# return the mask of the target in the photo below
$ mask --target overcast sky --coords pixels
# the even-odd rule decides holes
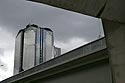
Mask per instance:
[[[42,27],[47,27],[51,28],[54,32],[55,45],[58,47],[60,47],[62,49],[62,53],[64,53],[75,48],[83,45],[94,40],[98,39],[98,35],[99,37],[100,33],[102,38],[104,36],[103,31],[101,20],[99,19],[84,15],[76,13],[61,9],[45,5],[38,3],[31,2],[23,0],[0,0],[0,66],[0,80],[2,80],[13,75],[13,67],[14,53],[15,37],[19,29],[23,28],[29,23],[34,23]]]

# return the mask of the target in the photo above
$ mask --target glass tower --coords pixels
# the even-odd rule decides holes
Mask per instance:
[[[23,70],[22,68],[22,64],[23,60],[22,62],[23,58],[22,60],[23,56],[23,53],[22,55],[23,51],[23,41],[24,31],[22,30],[20,30],[17,35],[16,37],[15,44],[15,50],[14,63],[14,74],[17,74]]]
[[[51,29],[47,28],[41,28],[36,25],[32,24],[33,25],[27,25],[25,29],[20,30],[16,37],[15,44],[15,53],[14,70],[14,75],[20,73],[18,72],[24,71],[33,67],[49,60],[55,57],[55,53],[54,50],[55,52],[54,42],[53,31]]]

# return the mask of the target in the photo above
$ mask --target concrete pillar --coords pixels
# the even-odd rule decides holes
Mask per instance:
[[[112,70],[113,83],[125,83],[125,24],[123,23],[115,22],[107,20],[103,20],[105,19],[101,20],[103,21],[103,23],[106,39],[108,48],[108,52],[110,57],[111,66]]]

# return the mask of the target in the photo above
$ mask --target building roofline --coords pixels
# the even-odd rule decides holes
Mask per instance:
[[[17,36],[21,33],[19,32],[24,32],[26,29],[30,27],[34,27],[42,29],[53,32],[52,29],[48,28],[37,27],[39,26],[35,24],[28,24],[26,27],[26,28],[22,29],[19,30],[16,36],[17,39]]]
[[[17,39],[17,37],[20,33],[24,31],[24,29],[20,29],[16,36]]]

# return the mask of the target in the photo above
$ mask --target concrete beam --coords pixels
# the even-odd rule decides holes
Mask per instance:
[[[125,23],[125,7],[124,3],[125,5],[125,0],[30,0],[28,1],[32,1],[46,4],[57,7],[73,11],[88,15],[101,18],[109,20],[116,21],[123,23]]]
[[[125,23],[125,11],[124,13],[125,9],[125,0],[108,0],[104,9],[100,17],[104,19],[105,19],[117,22],[124,23]]]

